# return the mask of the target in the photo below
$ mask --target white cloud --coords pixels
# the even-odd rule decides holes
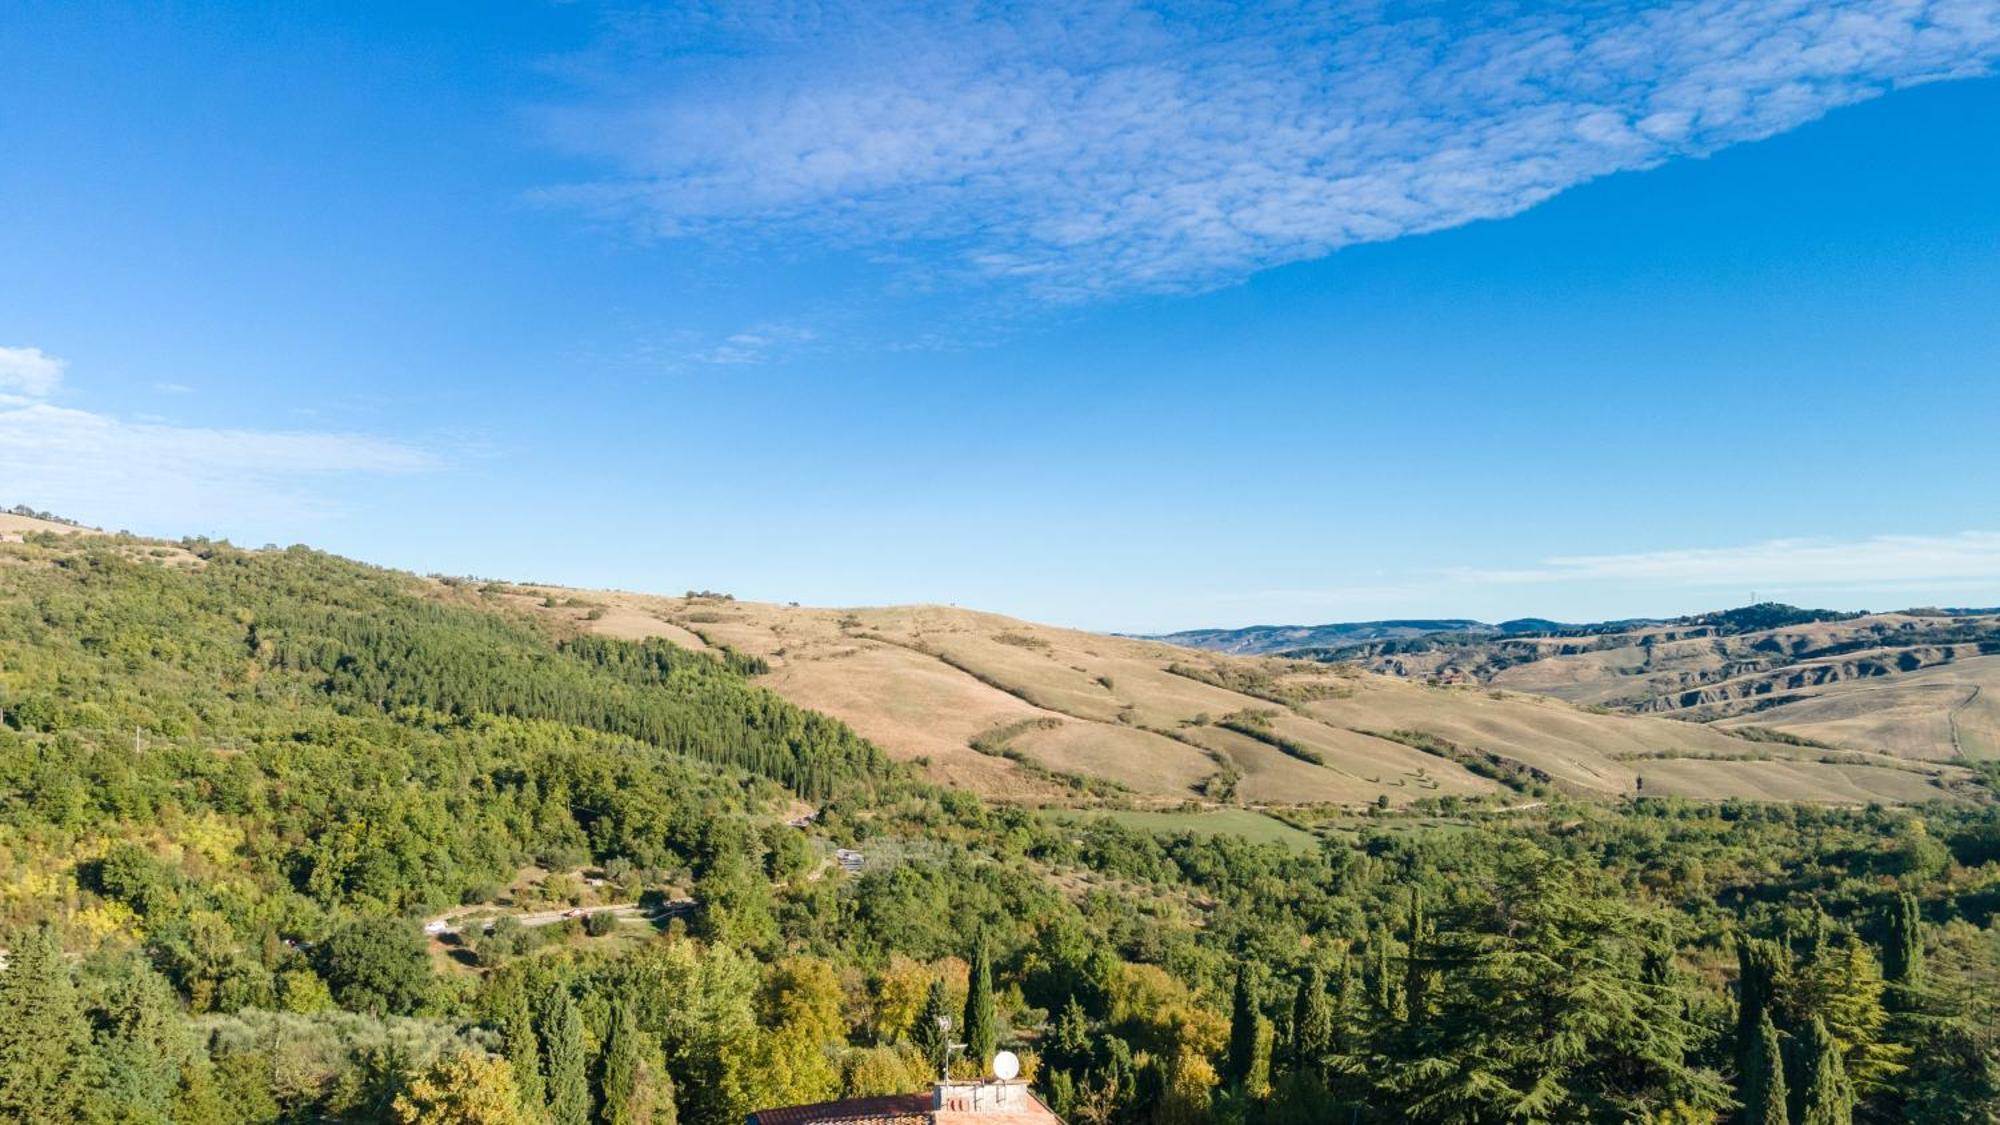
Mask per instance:
[[[13,383],[29,394],[0,398],[0,478],[12,503],[28,503],[101,522],[169,533],[250,524],[293,526],[328,507],[318,486],[346,476],[410,474],[440,467],[439,459],[428,451],[396,441],[360,434],[187,426],[156,420],[129,420],[108,414],[59,406],[45,400],[55,380]],[[65,363],[31,348],[10,351],[31,354],[59,375]]]
[[[21,397],[32,398],[44,398],[54,393],[61,384],[66,362],[33,347],[0,347],[0,391],[10,391]],[[13,394],[6,399],[16,399]]]
[[[1057,14],[1041,6],[942,6],[875,2],[756,6],[619,17],[599,49],[558,65],[580,94],[539,114],[549,139],[616,170],[610,178],[551,189],[546,197],[637,221],[658,236],[767,239],[791,232],[853,246],[929,246],[971,273],[1056,300],[1207,287],[1340,248],[1514,214],[1582,181],[1771,135],[1901,85],[1991,73],[2000,54],[2000,7],[1991,0],[1677,0],[1624,9],[1597,4],[1396,8],[1364,2],[1247,5],[1172,13],[1136,4]]]
[[[1738,547],[1680,549],[1638,553],[1554,557],[1534,567],[1502,570],[1466,570],[1455,575],[1459,581],[1500,584],[1585,582],[1589,581],[1732,587],[1836,587],[1903,586],[1927,583],[2000,582],[2000,532],[1971,531],[1949,536],[1884,535],[1857,541],[1782,539]]]
[[[1745,545],[1553,557],[1521,567],[1413,569],[1350,585],[1249,590],[1193,599],[1215,607],[1207,616],[1190,619],[1196,625],[1461,616],[1493,621],[1529,615],[1581,622],[1641,615],[1664,616],[1712,610],[1758,598],[1845,609],[2000,604],[2000,531],[1972,531],[1942,535],[1884,535],[1861,539],[1780,539]]]

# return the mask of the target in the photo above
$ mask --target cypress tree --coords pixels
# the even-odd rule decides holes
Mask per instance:
[[[933,979],[927,991],[925,1001],[909,1032],[910,1038],[929,1063],[937,1067],[940,1074],[944,1072],[947,1047],[952,1038],[948,1026],[951,1016],[948,992],[942,979]]]
[[[621,999],[613,1003],[611,1026],[602,1057],[599,1090],[603,1121],[608,1125],[631,1125],[635,1098],[642,1093],[639,1088],[643,1063],[638,1031],[628,1003]]]
[[[1327,995],[1325,973],[1319,965],[1312,965],[1301,982],[1294,1007],[1293,1025],[1294,1029],[1293,1064],[1295,1068],[1318,1070],[1323,1068],[1335,1045],[1335,1030],[1332,1006]]]
[[[1737,1044],[1739,1071],[1747,1074],[1756,1066],[1752,1055],[1761,1049],[1760,1024],[1771,1012],[1784,966],[1784,951],[1773,942],[1741,936],[1737,944],[1739,962]]]
[[[1391,967],[1390,941],[1386,932],[1378,930],[1371,936],[1369,946],[1371,984],[1373,988],[1372,997],[1377,1013],[1384,1019],[1395,1018],[1400,1015],[1397,990]]]
[[[513,1071],[518,1098],[523,1112],[531,1120],[540,1121],[547,1112],[547,1102],[540,1047],[525,995],[517,988],[505,1006],[500,1020],[506,1055]]]
[[[1921,985],[1923,973],[1922,955],[1923,943],[1921,914],[1915,896],[1903,891],[1890,904],[1886,920],[1887,938],[1883,953],[1884,978],[1901,992],[1913,990]]]
[[[546,1065],[548,1112],[552,1125],[587,1125],[590,1115],[590,1093],[584,1033],[581,1019],[566,988],[552,988],[541,1022],[541,1038]]]
[[[986,1073],[998,1046],[998,1034],[992,989],[992,971],[988,943],[983,933],[976,944],[963,1020],[968,1055],[975,1061],[982,1076]]]
[[[1804,1080],[1798,1099],[1796,1118],[1798,1125],[1852,1125],[1853,1093],[1846,1076],[1840,1048],[1827,1031],[1823,1021],[1815,1016],[1807,1023],[1800,1046],[1800,1073]]]
[[[67,1122],[76,1118],[79,1095],[85,1092],[84,1071],[89,1034],[77,1002],[75,988],[54,931],[44,926],[13,946],[8,967],[0,975],[0,1119],[24,1123]]]
[[[1258,1016],[1256,1023],[1249,1069],[1243,1081],[1242,1088],[1247,1095],[1260,1101],[1269,1098],[1272,1088],[1272,1075],[1275,1028],[1270,1020]]]
[[[1240,962],[1236,974],[1224,1080],[1232,1086],[1245,1089],[1252,1070],[1257,1044],[1259,1016],[1252,992],[1248,962]]]
[[[1412,887],[1409,895],[1408,922],[1409,935],[1405,961],[1405,977],[1404,1000],[1408,1019],[1413,1023],[1421,1023],[1429,1013],[1436,973],[1425,962],[1434,928],[1424,912],[1420,889]]]
[[[1788,1097],[1784,1074],[1784,1060],[1777,1031],[1768,1013],[1760,1014],[1756,1044],[1744,1054],[1748,1065],[1742,1074],[1739,1086],[1740,1101],[1744,1104],[1738,1119],[1743,1125],[1788,1125]]]

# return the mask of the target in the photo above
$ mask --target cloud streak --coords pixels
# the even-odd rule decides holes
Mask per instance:
[[[550,188],[543,197],[634,222],[659,237],[756,240],[800,236],[858,248],[924,248],[951,273],[1017,287],[1044,300],[1087,300],[1137,291],[1186,291],[1230,283],[1256,270],[1373,242],[1514,214],[1581,182],[1772,135],[1899,86],[1992,73],[2000,54],[2000,5],[1986,0],[1681,0],[1618,10],[1595,4],[1443,7],[1324,3],[1200,6],[1107,5],[1056,15],[1037,6],[892,4],[744,5],[617,17],[599,48],[558,64],[578,93],[536,117],[549,141],[608,169],[602,178]]]
[[[401,442],[359,434],[186,426],[154,420],[134,420],[60,405],[48,399],[59,389],[65,362],[33,348],[0,349],[0,384],[25,393],[0,397],[0,476],[15,503],[28,503],[105,522],[179,530],[225,526],[243,521],[290,526],[326,506],[313,484],[356,475],[401,475],[435,470],[442,465],[433,453]],[[31,361],[7,369],[8,358],[26,355]]]
[[[1531,568],[1454,571],[1455,581],[1492,584],[1618,582],[1696,586],[1835,587],[1898,586],[1928,583],[2000,582],[2000,532],[1970,531],[1948,536],[1885,535],[1857,541],[1782,539],[1738,547],[1680,549],[1636,553],[1555,557]]]

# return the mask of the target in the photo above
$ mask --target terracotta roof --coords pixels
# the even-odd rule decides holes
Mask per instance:
[[[799,1106],[760,1110],[749,1116],[753,1125],[915,1125],[929,1125],[933,1099],[930,1093],[919,1093],[861,1098]]]

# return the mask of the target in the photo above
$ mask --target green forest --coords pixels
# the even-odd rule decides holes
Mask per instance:
[[[950,1017],[968,1069],[1008,1047],[1048,1104],[1072,1123],[1638,1122],[1779,1125],[2000,1120],[2000,805],[1963,803],[1899,809],[1645,799],[1500,811],[1291,810],[1316,847],[1123,826],[1106,817],[1054,817],[929,785],[838,722],[791,705],[757,684],[761,662],[578,634],[479,582],[419,578],[305,550],[39,534],[0,552],[0,1121],[222,1123],[349,1121],[734,1125],[757,1108],[925,1088],[941,1066],[940,1017]],[[866,856],[858,873],[833,862],[836,847]]]

